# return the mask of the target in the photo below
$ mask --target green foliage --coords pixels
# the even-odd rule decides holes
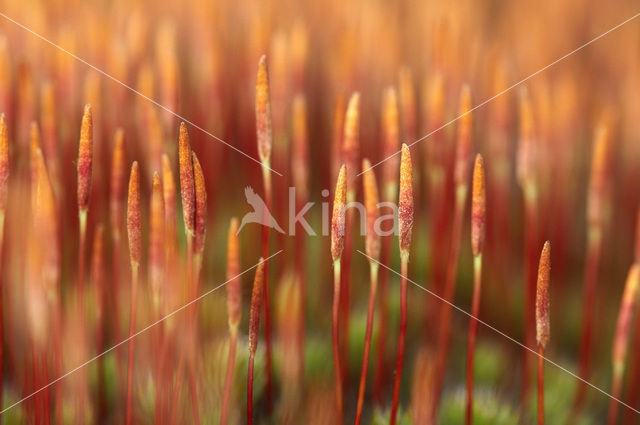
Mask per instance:
[[[389,424],[390,418],[390,406],[384,409],[376,408],[373,413],[373,416],[371,424],[374,425],[385,425]],[[399,425],[412,425],[411,415],[409,411],[403,411],[402,406],[398,406],[397,419],[396,423]]]
[[[487,390],[480,390],[476,389],[474,392],[474,398],[473,417],[475,425],[511,425],[519,423],[519,416],[512,406],[499,398],[495,392]],[[464,423],[466,407],[466,395],[464,391],[457,391],[451,394],[445,394],[442,400],[438,423],[442,425],[458,425]]]
[[[579,382],[576,378],[561,370],[547,363],[545,366],[545,383],[544,387],[545,413],[545,423],[549,425],[563,425],[569,423],[577,425],[591,425],[597,423],[602,423],[594,421],[594,410],[599,408],[606,409],[609,397],[603,396],[593,400],[593,403],[588,403],[585,407],[586,411],[578,418],[572,416],[572,408],[575,396],[575,392]],[[532,419],[537,417],[537,388],[534,383],[532,389],[528,407],[528,413]]]
[[[505,372],[505,367],[507,360],[503,351],[496,349],[496,346],[485,342],[479,342],[476,346],[474,361],[474,374],[475,386],[484,387],[498,388],[501,380]],[[465,369],[466,367],[466,351],[465,353]]]
[[[312,382],[316,383],[320,381],[333,380],[333,367],[332,348],[329,342],[325,339],[315,338],[307,336],[306,340],[304,378],[305,382]]]

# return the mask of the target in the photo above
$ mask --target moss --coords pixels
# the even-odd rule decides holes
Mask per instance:
[[[499,398],[495,392],[488,390],[481,390],[475,389],[474,394],[473,421],[475,425],[510,425],[519,423],[519,416],[512,406]],[[451,394],[448,394],[443,398],[440,410],[438,423],[442,425],[458,425],[464,422],[465,418],[466,400],[466,395],[464,391],[457,391]]]

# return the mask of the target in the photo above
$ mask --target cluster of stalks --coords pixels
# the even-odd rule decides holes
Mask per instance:
[[[554,19],[572,13],[570,5],[544,0],[534,7],[518,1],[503,8],[484,8],[469,2],[327,2],[322,4],[249,1],[233,5],[220,1],[115,3],[97,11],[93,5],[35,0],[11,3],[0,20],[0,201],[0,423],[48,424],[221,423],[341,424],[345,422],[425,425],[500,421],[492,410],[515,413],[512,422],[525,423],[566,416],[571,424],[589,415],[608,424],[635,423],[640,403],[640,359],[640,315],[635,315],[640,289],[640,203],[637,117],[640,55],[621,56],[601,38],[563,63],[522,79],[563,54],[565,47],[582,44],[629,7],[591,5],[584,19]],[[544,367],[558,353],[576,353],[561,365],[579,376],[575,393],[559,394],[566,371]],[[610,399],[591,389],[612,366]],[[637,31],[617,31],[616,46],[637,42]],[[550,292],[554,297],[554,319],[563,320],[550,339]],[[251,290],[243,274],[255,273]],[[512,55],[516,43],[528,55]],[[611,350],[603,343],[613,331]],[[467,305],[469,322],[458,311]],[[468,331],[461,345],[458,331]]]

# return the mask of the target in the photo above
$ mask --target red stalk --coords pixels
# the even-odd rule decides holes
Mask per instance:
[[[537,386],[538,390],[537,395],[537,421],[538,425],[544,425],[544,360],[544,348],[541,344],[538,347],[538,363]]]
[[[341,425],[343,422],[343,412],[342,375],[339,345],[339,322],[341,286],[340,269],[340,259],[334,261],[334,291],[332,309],[332,340],[334,367],[335,385],[336,411],[337,425]]]
[[[248,371],[247,394],[247,425],[253,425],[253,388],[254,360],[258,342],[260,320],[260,316],[262,307],[264,284],[263,286],[264,272],[264,267],[265,261],[260,258],[255,277],[252,292],[250,317],[249,336],[249,358]]]
[[[241,314],[241,282],[238,276],[240,272],[238,229],[238,220],[234,217],[231,221],[228,235],[227,250],[227,277],[228,283],[226,287],[227,291],[227,302],[229,333],[229,350],[221,413],[220,425],[227,425],[228,408],[235,365],[238,328]]]
[[[608,180],[610,161],[610,140],[606,117],[596,128],[592,159],[586,213],[587,211],[588,253],[584,280],[582,334],[580,353],[579,376],[585,380],[589,380],[589,374],[593,328],[593,312],[595,301],[595,292],[597,283],[602,244],[602,237],[605,218],[605,208],[608,201]],[[584,382],[580,381],[574,407],[579,410],[583,404],[586,388]]]
[[[407,279],[409,254],[412,232],[414,209],[413,189],[412,184],[413,177],[410,153],[408,146],[403,143],[401,158],[398,210],[398,221],[399,245],[401,260],[401,283],[400,306],[400,325],[397,358],[394,375],[393,392],[390,419],[390,425],[395,425],[400,391],[400,387],[404,358],[405,345],[407,321]]]
[[[126,194],[126,173],[124,139],[124,133],[122,129],[118,129],[114,136],[114,142],[112,154],[109,195],[109,205],[112,242],[112,256],[111,291],[112,311],[109,318],[114,322],[113,331],[113,338],[117,341],[121,341],[121,328],[119,325],[119,317],[120,307],[119,303],[120,295],[120,272],[122,257],[121,235],[123,227],[124,205]],[[124,388],[124,351],[117,348],[116,353],[118,361],[119,381],[120,387]]]
[[[221,414],[220,425],[227,425],[228,409],[230,399],[232,382],[233,380],[233,375],[235,364],[237,341],[237,331],[230,330],[229,339],[229,351],[228,355],[227,368],[223,393],[222,409]]]
[[[395,425],[398,406],[403,365],[404,357],[407,320],[407,278],[406,278],[408,271],[408,255],[403,255],[401,259],[401,284],[400,307],[400,325],[397,356],[394,377],[392,403],[390,418],[390,425]]]
[[[376,403],[380,404],[382,401],[382,393],[385,382],[387,342],[388,328],[388,283],[389,273],[387,269],[383,267],[380,271],[379,276],[380,295],[379,300],[379,308],[380,312],[377,324],[377,340],[374,358],[373,398]],[[384,237],[381,241],[381,264],[387,264],[390,256],[390,238]]]
[[[376,179],[370,163],[367,159],[363,159],[363,179],[364,197],[366,212],[366,230],[365,249],[367,254],[370,258],[370,290],[367,314],[367,319],[365,340],[358,395],[355,424],[359,425],[362,417],[369,359],[375,307],[375,303],[378,281],[378,261],[380,254],[380,235],[376,227],[376,223],[379,217],[379,196]]]
[[[270,413],[273,404],[272,385],[272,358],[271,327],[270,300],[269,292],[268,279],[269,268],[267,263],[264,264],[264,308],[265,316],[264,320],[265,344],[266,387],[267,409]],[[271,210],[272,198],[272,191],[270,170],[263,167],[263,175],[265,195],[265,202],[266,206],[265,215]],[[263,258],[267,258],[269,250],[269,226],[263,226],[261,237],[261,254]]]
[[[81,345],[84,350],[85,343],[85,328],[84,323],[85,319],[84,308],[85,260],[86,238],[87,216],[91,191],[92,175],[93,133],[92,110],[90,105],[85,105],[82,121],[78,155],[77,175],[78,179],[77,186],[79,225],[78,271],[78,302],[80,323],[80,331]],[[84,388],[80,393],[78,400],[78,422],[84,423],[85,405]],[[85,371],[81,369],[79,379],[83,384],[86,379]]]
[[[537,237],[537,223],[536,214],[537,198],[533,193],[533,188],[530,193],[525,190],[525,216],[524,220],[525,232],[525,286],[524,317],[525,331],[524,329],[525,344],[529,347],[533,347],[534,341],[535,305],[535,288],[536,282],[535,273],[535,269]],[[530,358],[529,353],[523,352],[523,369],[521,401],[525,407],[528,403],[528,396],[530,384]]]
[[[525,87],[520,92],[520,137],[517,160],[517,176],[524,198],[525,256],[524,327],[524,335],[526,347],[534,347],[533,331],[535,323],[535,298],[536,284],[535,267],[537,244],[537,181],[536,177],[537,165],[535,160],[536,146],[534,131],[533,108]],[[528,402],[528,393],[530,385],[530,359],[528,351],[523,351],[523,361],[521,403],[523,410]]]
[[[382,165],[382,178],[384,189],[383,197],[386,202],[396,202],[398,189],[397,174],[399,160],[397,153],[399,142],[399,119],[397,93],[394,88],[390,87],[385,90],[383,97],[382,120],[381,126],[384,134],[383,147],[383,157],[388,158]],[[378,324],[374,374],[373,397],[376,403],[382,403],[382,391],[385,381],[384,374],[386,370],[385,358],[387,342],[388,322],[388,285],[389,271],[383,267],[379,274],[380,282],[380,311]],[[387,264],[390,256],[391,239],[387,237],[381,240],[380,256],[382,264]]]
[[[482,252],[484,243],[486,215],[485,176],[482,156],[479,153],[476,157],[473,175],[472,204],[471,219],[471,240],[472,250],[474,257],[474,277],[473,294],[470,325],[468,339],[467,368],[467,393],[466,424],[471,425],[472,421],[473,407],[474,356],[480,301],[481,287],[482,259]]]
[[[640,285],[640,265],[633,264],[628,274],[618,315],[612,350],[613,373],[612,396],[610,402],[607,425],[614,425],[617,420],[620,399],[628,349],[629,336],[631,329],[631,324],[638,300],[638,288]]]
[[[470,325],[469,329],[468,340],[467,366],[466,385],[467,398],[466,411],[466,425],[472,424],[473,404],[474,363],[475,345],[478,323],[477,319],[479,312],[481,282],[482,256],[478,255],[474,257],[474,285]]]
[[[601,244],[602,236],[599,229],[588,229],[587,257],[584,272],[583,300],[582,307],[584,318],[581,329],[580,352],[578,375],[584,379],[588,379],[591,360],[591,350],[593,334],[593,326],[592,313],[595,302],[595,291],[598,278],[601,253]],[[579,382],[574,408],[578,411],[583,404],[586,393],[586,387]]]
[[[129,246],[131,270],[131,289],[130,312],[129,335],[128,365],[127,378],[126,409],[126,425],[132,424],[133,406],[133,376],[134,354],[135,341],[133,337],[135,331],[139,274],[139,267],[142,249],[141,244],[141,225],[140,202],[140,184],[138,163],[134,161],[132,165],[129,183],[129,187],[127,209],[127,230],[129,242]]]
[[[334,365],[336,408],[337,425],[342,425],[343,419],[342,371],[341,366],[339,339],[339,329],[341,290],[341,257],[344,250],[345,227],[346,225],[345,213],[347,198],[347,191],[346,166],[342,165],[339,172],[334,195],[331,229],[331,252],[334,268],[334,285],[332,309],[332,344]]]
[[[461,92],[460,101],[460,119],[457,131],[456,158],[454,166],[455,199],[453,225],[444,294],[444,299],[449,302],[441,305],[440,330],[438,345],[437,369],[434,387],[434,393],[432,411],[432,421],[436,418],[446,371],[448,352],[450,343],[451,323],[451,303],[454,297],[461,239],[462,227],[462,222],[467,197],[469,166],[471,150],[471,96],[469,86],[464,86]]]
[[[435,419],[444,381],[448,353],[450,341],[451,325],[451,305],[447,303],[442,303],[440,311],[440,326],[437,347],[437,358],[436,377],[434,383],[434,394],[432,414],[432,418]],[[456,197],[456,203],[454,208],[453,227],[451,237],[449,256],[449,260],[447,264],[447,275],[443,297],[447,301],[452,302],[454,296],[462,228],[462,220],[464,212],[464,205],[466,197],[466,192],[464,197],[460,195]]]
[[[266,209],[264,213],[265,218],[271,209],[272,199],[271,168],[270,170],[272,147],[272,131],[271,108],[269,78],[267,70],[266,58],[264,54],[260,59],[257,73],[255,107],[256,117],[256,128],[258,151],[262,167]],[[264,264],[264,296],[265,322],[264,326],[266,351],[266,386],[267,412],[270,413],[273,405],[272,382],[272,356],[271,323],[268,278],[268,265]],[[261,251],[263,259],[268,257],[269,241],[269,230],[268,226],[263,226],[261,234]]]
[[[355,424],[357,425],[361,422],[366,386],[367,374],[373,325],[375,306],[376,292],[377,294],[378,267],[378,263],[370,263],[370,291],[368,304],[365,340],[362,365],[360,379],[356,415]]]
[[[550,255],[551,246],[548,240],[544,245],[540,258],[537,277],[535,300],[535,313],[536,341],[539,353],[538,358],[537,415],[538,425],[544,425],[544,351],[550,337],[549,286],[550,272],[551,266],[550,259]]]
[[[131,278],[132,276],[131,293],[130,320],[129,327],[129,345],[127,367],[128,367],[127,378],[126,414],[126,424],[129,425],[132,423],[133,397],[133,375],[134,355],[135,341],[132,337],[135,332],[135,324],[137,297],[137,293],[139,274],[138,265],[132,265]]]
[[[359,162],[359,121],[360,95],[356,92],[350,98],[345,115],[342,151],[343,159],[346,166],[346,182],[347,192],[345,205],[356,200],[356,189],[355,180]],[[349,318],[350,296],[350,279],[353,238],[354,211],[350,208],[346,213],[344,240],[345,251],[341,256],[341,327],[341,356],[346,363],[349,342]],[[344,380],[349,367],[345,364],[342,370]]]
[[[3,112],[0,116],[0,406],[3,406],[2,402],[3,394],[3,379],[4,355],[3,346],[4,322],[3,318],[4,314],[3,302],[4,280],[2,276],[3,266],[4,240],[4,233],[5,221],[8,193],[8,183],[10,170],[9,157],[9,147],[7,123]]]

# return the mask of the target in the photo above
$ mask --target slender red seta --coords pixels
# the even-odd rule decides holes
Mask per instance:
[[[126,424],[131,425],[133,418],[133,377],[134,355],[134,339],[137,305],[137,296],[139,276],[139,269],[141,257],[142,245],[141,215],[140,208],[140,180],[138,163],[134,161],[131,168],[129,183],[127,207],[127,231],[129,243],[129,248],[131,271],[131,286],[130,309],[129,336],[128,366],[127,377],[126,410]]]
[[[636,263],[632,265],[628,274],[618,316],[612,350],[613,378],[611,397],[608,414],[607,425],[613,425],[616,423],[619,409],[619,401],[621,394],[627,355],[629,335],[630,334],[632,321],[638,299],[638,288],[640,284],[640,265]]]
[[[627,403],[631,405],[636,402],[640,393],[640,363],[636,358],[636,361],[632,361],[629,373],[629,386],[627,398]],[[636,235],[634,257],[634,264],[640,264],[640,209],[638,209],[636,221]],[[632,351],[635,352],[640,352],[640,314],[637,314],[635,320],[635,324],[634,339]],[[624,417],[623,424],[627,425],[635,422],[636,418],[636,413],[630,409],[626,409]]]
[[[536,340],[538,347],[538,370],[537,415],[538,425],[544,425],[544,357],[545,349],[550,337],[549,288],[551,261],[550,263],[551,247],[550,242],[546,240],[540,258],[537,278],[535,307],[536,329]]]
[[[364,159],[362,165],[363,173],[363,181],[366,216],[366,222],[365,251],[369,258],[370,270],[370,289],[367,313],[366,329],[360,378],[355,423],[357,425],[361,422],[365,396],[367,376],[374,317],[376,295],[377,291],[380,250],[380,234],[376,226],[379,215],[379,196],[378,189],[374,172],[368,159]]]
[[[345,212],[347,196],[346,166],[342,165],[339,172],[334,197],[333,209],[331,227],[331,253],[333,261],[334,271],[334,288],[332,308],[332,342],[334,366],[336,409],[336,413],[337,425],[341,425],[343,421],[342,375],[339,342],[339,331],[341,283],[341,257],[344,249],[345,227]]]
[[[2,255],[4,251],[4,233],[5,221],[8,193],[8,188],[10,168],[9,159],[9,147],[7,121],[3,112],[0,116],[0,341],[2,341],[4,330],[4,322],[3,318],[4,312],[2,295],[3,291],[2,264]],[[0,405],[2,405],[3,385],[3,375],[4,357],[3,344],[0,342]]]
[[[399,197],[398,206],[398,218],[399,244],[401,260],[400,324],[397,356],[393,384],[393,392],[390,419],[390,425],[394,425],[396,420],[400,391],[400,387],[404,358],[405,345],[407,321],[407,280],[409,253],[411,241],[414,214],[413,183],[412,184],[413,176],[410,152],[407,145],[403,143],[402,148],[400,171]]]
[[[84,279],[84,265],[86,238],[87,212],[89,205],[89,200],[91,192],[91,186],[93,147],[93,133],[92,110],[90,105],[86,105],[82,119],[78,156],[77,174],[78,178],[77,189],[79,221],[79,232],[78,269],[78,300],[81,311],[83,311]]]
[[[486,211],[485,176],[483,161],[482,157],[479,153],[476,157],[473,175],[472,200],[471,223],[471,239],[474,267],[474,279],[472,305],[468,337],[467,370],[466,382],[467,386],[466,424],[470,425],[473,421],[473,395],[475,342],[476,340],[481,290],[482,258],[482,253],[485,235]]]
[[[221,414],[220,425],[227,425],[229,404],[235,363],[238,329],[241,316],[242,299],[241,298],[241,280],[239,276],[240,270],[240,257],[238,231],[238,220],[234,216],[231,220],[228,234],[227,243],[227,266],[226,275],[227,283],[226,287],[227,295],[227,308],[229,332],[229,350],[226,375],[223,394],[223,400],[221,408]]]
[[[471,96],[469,86],[464,86],[461,93],[460,102],[460,118],[458,126],[456,152],[454,168],[455,198],[453,221],[446,278],[443,297],[447,302],[452,302],[455,291],[464,212],[467,198],[469,169],[471,158],[471,134],[472,130],[471,119]],[[432,421],[436,419],[446,371],[451,332],[451,303],[442,303],[440,311],[440,326],[437,349],[437,359],[436,378],[434,382],[434,393],[432,411]]]
[[[251,301],[249,333],[249,352],[247,392],[247,425],[253,425],[253,389],[254,367],[255,354],[257,349],[260,323],[260,316],[262,307],[264,283],[264,266],[265,262],[263,258],[260,258],[257,268],[254,280]]]
[[[535,342],[533,330],[535,326],[535,300],[536,282],[535,265],[537,253],[537,220],[538,198],[536,148],[536,142],[534,132],[533,107],[526,88],[521,88],[519,102],[520,126],[519,143],[517,155],[517,176],[524,198],[525,265],[524,312],[524,332],[525,344],[529,347],[533,347]],[[523,407],[527,405],[530,383],[530,359],[529,352],[523,352],[521,402]]]
[[[591,360],[591,353],[593,337],[594,316],[593,312],[596,301],[595,297],[601,258],[602,242],[608,198],[608,180],[610,160],[610,145],[611,141],[608,127],[605,122],[600,122],[595,131],[594,144],[593,148],[587,205],[587,255],[584,272],[582,315],[583,313],[579,359],[579,376],[583,379],[588,380]],[[579,411],[583,404],[586,391],[586,385],[581,380],[579,383],[574,407]]]
[[[162,315],[162,308],[163,300],[166,295],[163,290],[163,286],[165,278],[164,232],[165,218],[163,192],[162,184],[158,172],[154,172],[152,179],[152,188],[149,211],[148,273],[148,278],[152,304],[151,309],[153,320],[158,320]],[[157,389],[157,398],[155,414],[155,424],[161,423],[162,409],[162,400],[164,400],[164,391],[162,379],[163,357],[161,348],[160,355],[155,357],[152,362],[154,383]],[[164,327],[161,322],[153,332],[154,337],[159,347],[164,347]]]
[[[360,94],[356,92],[350,98],[346,110],[344,122],[344,130],[342,142],[342,155],[346,170],[346,205],[356,200],[356,188],[355,179],[359,164],[359,132],[360,110]],[[346,360],[349,343],[349,318],[350,296],[350,280],[353,238],[354,209],[347,209],[346,214],[344,242],[345,250],[341,258],[341,290],[340,310],[341,328],[340,333],[341,341],[341,357]],[[341,371],[344,381],[348,367],[343,367]]]
[[[382,127],[384,135],[384,158],[390,158],[382,164],[383,197],[385,202],[394,202],[397,198],[398,183],[397,174],[399,159],[397,153],[399,146],[399,120],[397,94],[394,88],[388,87],[383,96]],[[382,392],[385,382],[385,374],[388,370],[386,360],[388,324],[388,289],[389,271],[383,267],[379,273],[379,286],[380,290],[379,305],[380,312],[377,329],[377,338],[374,371],[373,396],[376,403],[380,404],[382,400]],[[381,251],[380,256],[382,264],[387,264],[389,259],[391,247],[391,237],[383,237],[381,241]],[[389,229],[381,229],[386,231]]]
[[[112,311],[110,320],[114,323],[118,323],[117,317],[120,310],[120,281],[122,258],[122,244],[123,218],[125,214],[125,204],[127,192],[127,169],[125,157],[124,131],[120,128],[115,132],[112,152],[109,193],[109,212],[112,254],[111,288],[110,288]],[[124,387],[124,351],[120,349],[116,351],[119,365],[119,374],[120,386]],[[114,326],[113,338],[119,342],[122,338],[122,331],[120,326]]]
[[[263,222],[269,222],[266,216],[271,209],[272,202],[271,163],[272,141],[272,123],[269,78],[266,60],[264,54],[260,59],[258,67],[256,86],[255,108],[257,141],[259,157],[262,165],[263,182],[266,208],[264,212],[265,216]],[[273,405],[272,362],[272,349],[270,303],[268,278],[269,274],[268,264],[264,264],[264,298],[265,320],[264,324],[266,353],[266,388],[267,410],[270,414]],[[261,237],[261,252],[263,258],[267,258],[269,249],[269,226],[263,226]]]
[[[78,154],[77,173],[77,193],[78,203],[79,233],[77,291],[79,315],[81,321],[80,330],[80,344],[82,350],[85,346],[85,328],[84,323],[85,319],[84,308],[85,262],[86,248],[87,218],[91,191],[92,175],[93,143],[93,123],[91,106],[87,104],[84,109],[81,125]],[[77,420],[83,423],[85,412],[85,397],[84,390],[82,390],[78,399],[78,403]],[[79,381],[84,383],[86,379],[86,372],[80,371]]]
[[[105,349],[104,329],[105,325],[104,316],[106,309],[106,297],[104,251],[104,226],[101,222],[96,228],[94,236],[91,261],[91,283],[95,290],[96,296],[96,347],[99,352],[103,352]],[[98,417],[104,417],[106,413],[105,370],[104,356],[98,359],[98,392],[97,397]]]

